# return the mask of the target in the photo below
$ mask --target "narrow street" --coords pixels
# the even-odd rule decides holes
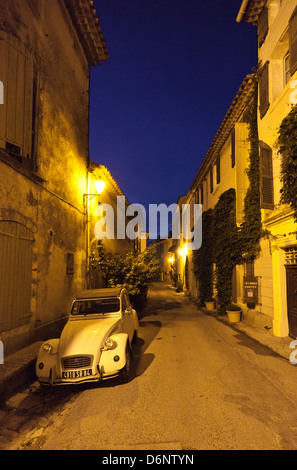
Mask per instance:
[[[0,449],[53,449],[158,450],[258,449],[263,450],[296,449],[297,413],[295,404],[297,369],[289,363],[252,339],[197,309],[196,305],[182,294],[178,294],[164,284],[156,284],[150,292],[147,305],[140,315],[140,328],[138,341],[134,347],[134,372],[132,380],[127,384],[119,384],[116,380],[108,381],[98,386],[68,387],[42,391],[36,382],[27,390],[14,396],[0,410]]]

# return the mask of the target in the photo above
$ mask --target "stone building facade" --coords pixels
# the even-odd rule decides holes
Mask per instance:
[[[60,331],[69,310],[73,296],[78,290],[87,287],[89,239],[87,217],[84,196],[89,191],[89,178],[93,179],[89,151],[89,93],[90,67],[95,66],[108,59],[108,52],[92,0],[0,0],[0,80],[3,86],[3,102],[0,106],[0,339],[4,344],[6,354],[34,341],[44,339]]]

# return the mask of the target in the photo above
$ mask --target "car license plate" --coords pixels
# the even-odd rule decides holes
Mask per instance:
[[[71,371],[63,372],[62,375],[63,379],[71,379],[88,377],[92,375],[92,369],[87,369],[89,370],[85,370]]]

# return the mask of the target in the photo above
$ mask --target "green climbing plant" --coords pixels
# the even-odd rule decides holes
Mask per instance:
[[[294,212],[295,221],[297,221],[297,105],[294,105],[288,115],[283,120],[278,131],[278,136],[279,152],[282,156],[281,177],[282,184],[281,195],[281,203],[289,204]]]

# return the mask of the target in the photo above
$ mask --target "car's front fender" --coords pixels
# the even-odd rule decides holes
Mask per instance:
[[[138,332],[139,326],[138,316],[136,310],[132,309],[133,320],[134,328],[135,331]]]
[[[127,346],[130,347],[128,334],[124,333],[118,333],[120,334],[115,334],[109,337],[115,342],[115,346],[111,349],[105,350],[104,348],[102,351],[99,363],[99,368],[101,376],[107,375],[111,375],[115,374],[125,367],[126,361],[126,354]]]
[[[38,378],[41,382],[52,383],[58,375],[59,366],[58,353],[59,339],[55,338],[57,339],[52,339],[43,343],[40,347],[36,362],[35,370]],[[50,354],[45,351],[43,347],[43,346],[48,343],[52,344],[53,349]]]

